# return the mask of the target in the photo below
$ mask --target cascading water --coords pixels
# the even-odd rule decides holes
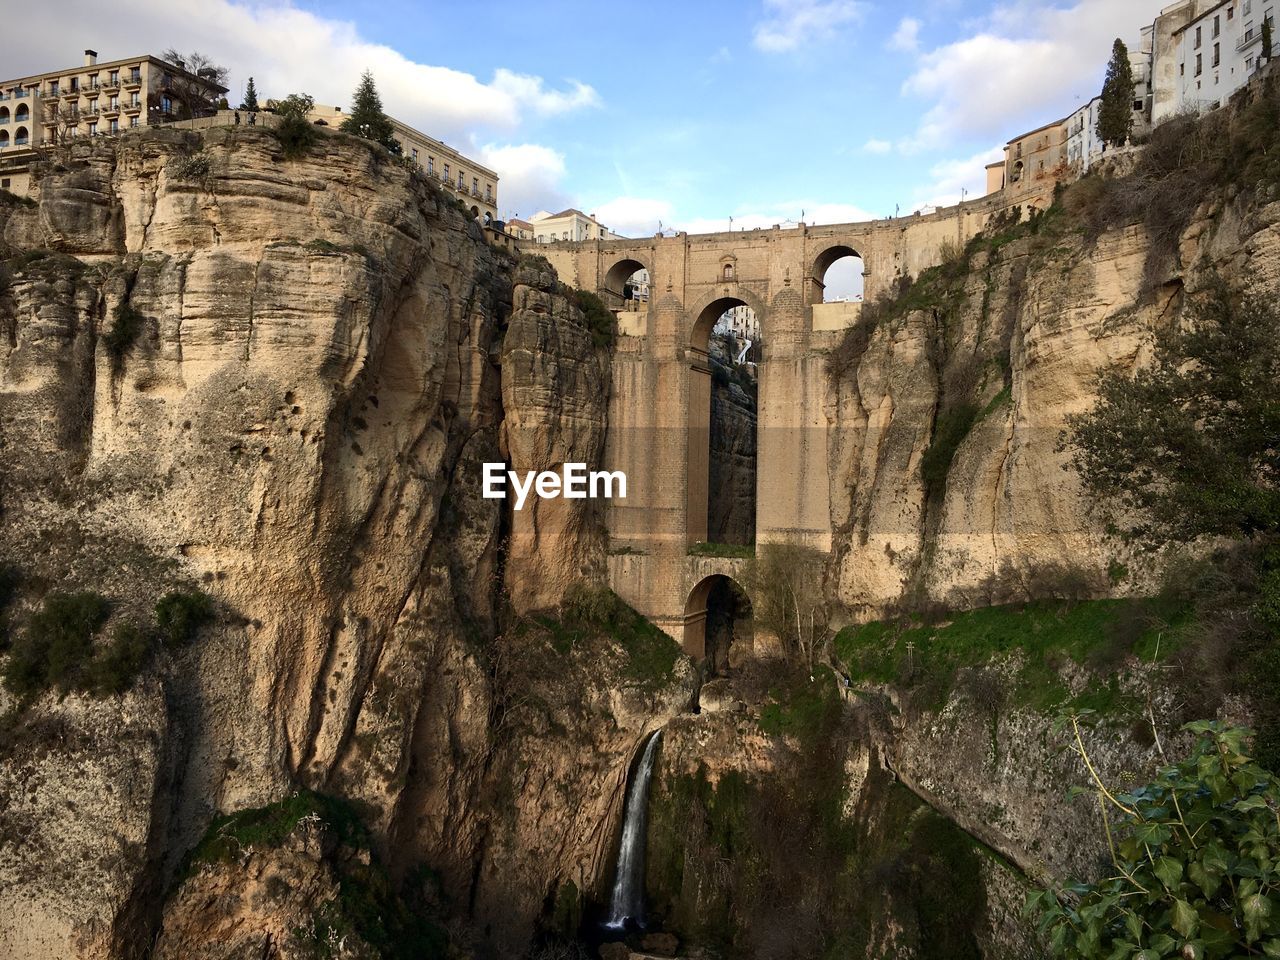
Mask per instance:
[[[623,828],[620,843],[607,928],[615,930],[625,930],[629,923],[640,926],[644,925],[644,865],[648,797],[655,752],[662,733],[659,729],[650,735],[625,797]]]

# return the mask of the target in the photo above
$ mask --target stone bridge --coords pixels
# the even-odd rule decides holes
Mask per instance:
[[[887,290],[895,279],[936,265],[945,246],[965,243],[1008,203],[999,194],[922,216],[858,223],[622,240],[548,244],[537,247],[568,285],[597,292],[618,315],[620,335],[613,360],[606,469],[626,472],[629,496],[611,502],[606,520],[611,542],[609,573],[612,589],[700,657],[709,581],[716,575],[738,578],[743,561],[690,555],[690,546],[707,538],[711,380],[707,351],[710,332],[717,319],[731,306],[749,305],[759,320],[764,355],[759,366],[756,543],[795,541],[829,553],[832,545],[831,509],[832,481],[828,459],[825,356],[857,318],[860,304],[823,304],[824,272],[837,260],[850,254],[862,257],[867,301]],[[649,302],[623,301],[624,282],[642,267],[650,276]]]

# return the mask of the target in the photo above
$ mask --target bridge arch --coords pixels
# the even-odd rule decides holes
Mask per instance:
[[[652,271],[649,265],[634,257],[626,256],[615,261],[605,273],[600,293],[609,308],[614,310],[623,309],[626,301],[626,284],[638,271],[646,271],[649,275],[649,282],[653,281]]]
[[[705,355],[709,347],[710,336],[717,320],[728,310],[736,306],[748,306],[755,315],[757,324],[763,329],[766,315],[766,306],[756,295],[748,290],[740,288],[731,293],[718,292],[714,291],[705,295],[696,302],[688,312],[688,316],[693,317],[694,321],[690,330],[689,346],[695,351]]]
[[[698,661],[706,660],[707,676],[723,675],[730,667],[730,648],[734,643],[751,647],[750,625],[753,613],[750,597],[742,585],[730,575],[719,573],[706,576],[693,587],[685,604],[682,646],[685,652]]]
[[[811,303],[822,303],[828,301],[828,273],[838,264],[850,258],[858,275],[855,293],[862,293],[861,275],[865,269],[865,260],[860,252],[848,244],[836,243],[819,252],[813,260],[808,276],[812,287],[809,298]]]

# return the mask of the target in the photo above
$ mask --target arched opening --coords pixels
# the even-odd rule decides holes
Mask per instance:
[[[22,127],[18,127],[14,135],[14,146],[22,146],[27,145],[29,137],[27,128],[24,126]]]
[[[646,266],[634,259],[623,259],[612,266],[606,274],[603,293],[606,304],[612,311],[642,311],[647,308],[650,288],[650,276]]]
[[[0,106],[0,124],[7,124],[10,120],[10,112],[8,108]]]
[[[759,400],[759,364],[762,357],[759,319],[754,308],[743,300],[731,297],[716,300],[703,310],[693,330],[690,351],[690,368],[687,525],[689,543],[706,543],[708,552],[717,553],[721,547],[754,547],[756,531],[757,431]]]
[[[25,103],[17,107],[15,111],[15,122],[23,122],[28,120],[30,114],[28,106]]]
[[[812,303],[857,303],[863,300],[865,285],[865,266],[862,256],[851,247],[840,245],[828,249],[819,255],[814,264],[812,278],[815,285],[811,299]]]
[[[1017,183],[1021,181],[1024,169],[1023,161],[1019,160],[1014,164],[1010,179],[1012,183]]]
[[[473,218],[478,219],[480,215],[480,211],[477,207],[473,205],[470,209],[471,214]]]
[[[753,633],[751,601],[740,585],[728,576],[717,574],[703,579],[691,592],[685,607],[683,649],[691,656],[704,662],[705,679],[726,676],[753,647]]]
[[[0,149],[3,149],[9,146],[10,138],[8,131],[0,130]]]

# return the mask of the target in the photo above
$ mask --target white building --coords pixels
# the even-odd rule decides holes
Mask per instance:
[[[1269,19],[1274,32],[1274,11],[1280,0],[1182,0],[1163,10],[1151,28],[1144,32],[1144,39],[1150,38],[1154,79],[1152,97],[1152,122],[1157,125],[1182,113],[1202,113],[1220,106],[1246,83],[1265,62],[1262,57],[1262,23]]]
[[[532,224],[537,242],[601,240],[622,239],[620,235],[611,231],[594,217],[574,208],[570,208],[554,214],[543,211],[533,215],[528,222]]]

